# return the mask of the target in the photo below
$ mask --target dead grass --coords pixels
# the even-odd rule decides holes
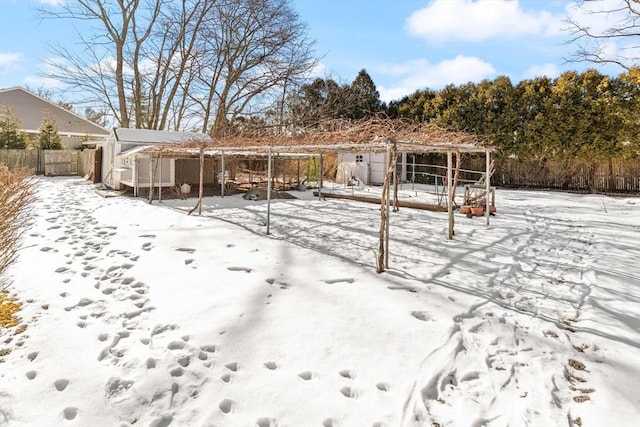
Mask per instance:
[[[16,313],[21,309],[21,303],[14,298],[10,296],[7,292],[0,292],[0,328],[9,328],[14,327],[19,325],[20,319],[16,317]]]

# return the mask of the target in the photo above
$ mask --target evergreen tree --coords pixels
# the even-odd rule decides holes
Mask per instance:
[[[44,118],[40,128],[39,139],[40,144],[40,148],[44,150],[56,150],[63,149],[62,139],[58,133],[58,127],[56,122],[52,118],[48,116]]]
[[[349,89],[351,95],[350,99],[349,118],[360,119],[374,115],[381,110],[381,105],[380,96],[375,84],[365,69],[362,69],[355,78]]]
[[[19,119],[15,116],[10,108],[6,107],[0,111],[0,148],[18,149],[22,149],[26,148],[26,138],[24,133],[20,131],[21,123]]]

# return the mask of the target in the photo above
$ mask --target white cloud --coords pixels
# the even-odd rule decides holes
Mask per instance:
[[[0,52],[0,67],[10,67],[14,66],[18,64],[22,57],[22,53],[12,52]]]
[[[622,7],[620,0],[602,0],[598,1],[589,1],[582,3],[569,3],[566,8],[567,14],[569,19],[579,23],[584,27],[588,27],[593,34],[600,34],[605,33],[607,29],[623,23],[627,15]]]
[[[527,69],[524,74],[524,79],[531,79],[536,77],[540,77],[544,76],[552,78],[559,76],[562,72],[556,64],[546,63],[548,64],[536,65],[532,66]]]
[[[496,72],[495,68],[490,64],[476,57],[459,55],[452,59],[442,61],[436,64],[431,64],[425,59],[412,60],[402,64],[385,65],[378,68],[378,73],[400,77],[398,83],[386,87],[382,85],[378,87],[382,100],[386,102],[399,99],[414,92],[419,89],[432,88],[439,88],[449,84],[461,84],[471,81],[478,81],[493,76]]]
[[[62,6],[66,4],[66,0],[39,0],[39,3],[54,6]]]
[[[557,16],[545,11],[527,11],[523,10],[518,0],[435,0],[426,7],[413,13],[407,20],[406,29],[409,34],[423,38],[430,42],[441,42],[446,40],[469,41],[477,42],[494,38],[527,35],[554,35],[560,33],[563,16]]]
[[[327,72],[327,68],[325,64],[319,62],[307,73],[307,77],[314,78],[323,78],[325,77]]]

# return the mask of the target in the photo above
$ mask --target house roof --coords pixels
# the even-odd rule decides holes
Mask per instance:
[[[0,106],[10,108],[12,112],[21,122],[21,130],[30,133],[38,133],[44,117],[49,116],[57,123],[59,134],[74,135],[106,136],[110,131],[90,121],[85,118],[43,98],[21,87],[13,87],[15,88],[0,89]]]
[[[201,133],[191,132],[165,131],[159,130],[134,129],[126,128],[114,128],[113,131],[115,137],[118,142],[134,145],[178,144],[191,143],[211,143],[212,139],[209,135]]]

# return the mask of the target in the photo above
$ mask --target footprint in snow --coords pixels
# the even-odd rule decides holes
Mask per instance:
[[[65,390],[68,385],[69,385],[70,381],[66,379],[59,379],[54,382],[54,386],[56,390],[60,392]]]
[[[233,372],[237,372],[239,369],[239,365],[237,362],[233,362],[225,365],[226,368]]]
[[[224,400],[220,402],[218,406],[219,406],[220,411],[224,413],[224,414],[228,414],[234,410],[235,404],[232,400],[228,399],[224,399]]]
[[[176,251],[183,252],[185,252],[191,254],[195,253],[196,250],[191,248],[177,248]]]
[[[298,376],[299,377],[304,380],[307,381],[308,381],[315,377],[315,374],[310,371],[304,371],[306,372],[299,373]]]
[[[340,388],[341,395],[342,393],[345,397],[354,399],[358,398],[359,394],[354,388],[347,386]]]
[[[339,375],[344,378],[350,379],[354,379],[356,375],[355,374],[353,371],[347,370],[343,370],[339,372]]]
[[[425,311],[412,311],[411,314],[414,317],[419,320],[423,321],[427,321],[432,320],[430,313]]]
[[[325,283],[329,284],[342,283],[340,282],[349,283],[354,283],[355,279],[351,278],[337,278],[335,279],[330,279],[324,280]]]
[[[376,384],[376,388],[381,391],[386,392],[390,389],[389,388],[388,384],[381,382],[380,382]]]
[[[71,420],[75,419],[78,413],[78,409],[73,407],[68,407],[63,410],[63,417],[67,420]]]
[[[247,267],[231,266],[233,267],[228,267],[226,268],[230,271],[243,271],[247,273],[249,273],[253,270],[252,269]]]

